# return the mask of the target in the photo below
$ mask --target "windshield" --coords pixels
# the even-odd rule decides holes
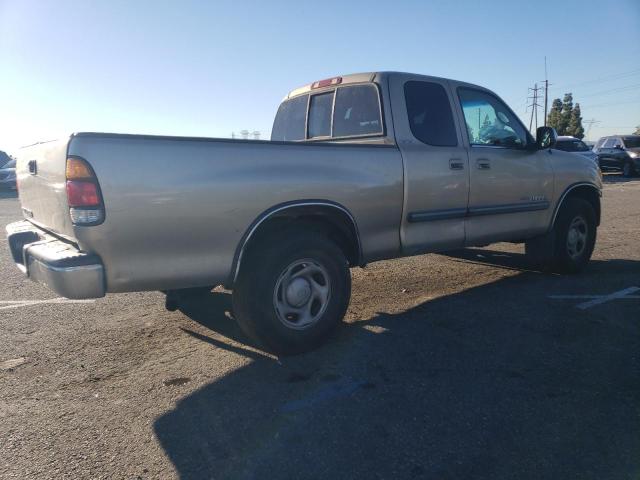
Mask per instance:
[[[640,136],[632,136],[628,137],[624,137],[624,143],[626,148],[640,148]]]
[[[585,143],[580,140],[576,139],[569,140],[558,140],[555,148],[559,150],[570,152],[585,152],[591,150]]]

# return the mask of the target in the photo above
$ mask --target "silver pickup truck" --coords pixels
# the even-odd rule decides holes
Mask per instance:
[[[590,260],[600,219],[601,176],[596,165],[587,159],[553,149],[555,131],[542,126],[534,139],[509,107],[498,96],[485,88],[458,81],[407,73],[379,72],[330,78],[293,90],[281,103],[274,122],[271,141],[172,137],[80,132],[60,141],[38,144],[21,150],[17,164],[17,181],[24,220],[8,225],[8,241],[16,264],[28,276],[64,296],[77,299],[101,297],[107,293],[158,290],[168,293],[207,290],[219,284],[233,290],[233,314],[244,330],[265,347],[279,353],[298,353],[319,344],[341,320],[350,301],[350,268],[385,259],[505,241],[525,243],[528,256],[551,269],[578,272]]]

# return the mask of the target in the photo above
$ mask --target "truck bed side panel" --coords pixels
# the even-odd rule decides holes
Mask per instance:
[[[296,200],[325,199],[341,204],[355,216],[366,261],[397,255],[399,247],[399,228],[402,200],[402,165],[399,151],[392,146],[350,145],[327,144],[321,145],[250,141],[181,139],[156,137],[80,134],[71,140],[68,153],[83,157],[93,166],[100,183],[105,203],[106,217],[104,224],[93,227],[75,227],[75,235],[82,249],[99,255],[104,262],[108,292],[180,288],[221,283],[230,275],[235,251],[245,232],[260,214],[275,205]]]

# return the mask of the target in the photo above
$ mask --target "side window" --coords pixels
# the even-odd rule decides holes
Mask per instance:
[[[414,137],[424,143],[435,146],[457,146],[457,140],[456,129],[448,96],[443,86],[434,82],[410,81],[405,83],[404,90],[410,128]]]
[[[616,142],[616,139],[614,138],[608,138],[604,143],[602,146],[602,148],[613,148]]]
[[[359,86],[337,88],[335,106],[332,137],[338,137],[378,134],[382,133],[382,122],[378,92],[375,86],[371,85],[362,85]]]
[[[466,123],[470,145],[485,145],[518,148],[526,145],[528,136],[523,126],[507,107],[497,97],[481,91],[467,88],[459,88],[458,93]]]
[[[305,139],[305,124],[308,95],[303,95],[286,101],[281,104],[276,115],[272,130],[271,141],[297,141]]]
[[[327,137],[331,136],[331,121],[332,111],[334,92],[320,94],[312,96],[309,107],[308,128],[308,138]]]

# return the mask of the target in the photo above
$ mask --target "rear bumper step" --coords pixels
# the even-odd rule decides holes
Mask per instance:
[[[79,251],[74,245],[63,241],[49,234],[26,221],[21,221],[7,225],[6,229],[11,253],[16,264],[31,280],[43,284],[61,296],[72,299],[83,299],[104,297],[106,288],[104,277],[104,268],[99,257],[94,254],[90,254]]]

